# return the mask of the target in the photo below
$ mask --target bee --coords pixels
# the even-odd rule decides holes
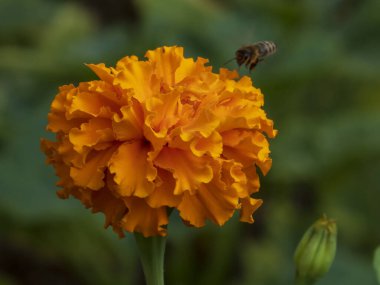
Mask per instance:
[[[244,64],[250,71],[261,61],[266,57],[273,54],[277,51],[277,47],[275,43],[271,41],[261,41],[250,45],[244,46],[238,49],[235,53],[235,58],[231,59],[231,61],[235,59],[239,67]]]

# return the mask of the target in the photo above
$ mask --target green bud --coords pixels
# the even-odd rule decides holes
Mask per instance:
[[[325,215],[319,219],[306,231],[297,247],[294,257],[296,268],[296,278],[297,284],[313,284],[318,279],[327,273],[330,268],[335,256],[337,241],[337,227],[335,221],[328,219]]]

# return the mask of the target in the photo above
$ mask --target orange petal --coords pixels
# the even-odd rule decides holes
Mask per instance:
[[[158,208],[163,206],[174,207],[178,205],[181,200],[181,196],[177,195],[174,195],[175,181],[172,174],[168,171],[162,169],[158,169],[158,175],[160,182],[155,188],[153,192],[146,198],[145,198],[150,207],[154,208]]]
[[[100,79],[105,81],[109,83],[112,83],[114,77],[113,76],[111,72],[111,69],[106,67],[105,64],[101,63],[99,64],[86,64],[86,66],[90,68]]]
[[[42,138],[41,143],[41,148],[43,152],[47,155],[47,163],[52,164],[54,167],[56,175],[61,179],[55,185],[68,189],[65,191],[67,194],[65,198],[68,198],[69,189],[73,187],[74,185],[72,178],[70,176],[70,167],[63,162],[63,157],[59,153],[58,149],[60,145],[56,142],[52,142]],[[63,198],[65,197],[60,197]]]
[[[196,61],[195,61],[191,58],[183,58],[175,72],[175,83],[177,84],[183,81],[187,83],[186,84],[194,80],[200,74],[210,70],[210,67],[206,67],[205,65],[208,61],[208,60],[204,58],[198,57]]]
[[[213,176],[213,172],[212,168],[209,164],[209,159],[205,157],[195,157],[189,152],[183,150],[164,147],[156,159],[155,164],[159,167],[167,170],[173,173],[173,176],[177,182],[174,190],[174,195],[179,195],[185,191],[189,191],[193,194],[196,189],[198,189],[201,183],[206,183],[210,182]]]
[[[105,217],[105,222],[104,227],[112,226],[113,230],[121,237],[125,236],[124,235],[120,223],[121,220],[128,210],[126,206],[122,200],[117,198],[112,195],[110,191],[106,188],[102,188],[102,189],[98,191],[92,192],[92,196],[91,200],[92,206],[92,211],[95,213],[100,212],[104,213]]]
[[[112,155],[115,150],[115,147],[106,150],[95,152],[97,151],[93,151],[88,159],[84,165],[80,168],[75,167],[71,167],[70,171],[70,175],[74,182],[76,186],[81,187],[85,187],[94,190],[98,190],[104,186],[104,182],[103,180],[105,176],[104,172],[108,162]]]
[[[202,109],[196,117],[186,125],[181,128],[180,136],[183,141],[187,142],[196,136],[201,136],[206,138],[210,136],[215,130],[219,125],[220,121],[210,110],[206,109]]]
[[[165,226],[168,224],[168,219],[166,209],[166,207],[152,208],[146,203],[144,199],[133,197],[129,197],[124,199],[125,203],[127,206],[129,211],[128,212],[121,221],[121,226],[126,230],[130,232],[140,232],[145,237],[157,235],[163,236],[167,235]]]
[[[248,198],[242,199],[241,200],[240,220],[240,221],[249,223],[253,223],[254,221],[253,217],[252,216],[253,212],[257,210],[261,205],[262,204],[262,200],[260,199],[256,199],[249,197]]]
[[[149,149],[144,145],[142,141],[136,141],[134,142],[122,144],[114,154],[109,162],[109,167],[110,173],[115,174],[114,179],[115,182],[118,186],[118,194],[122,196],[129,196],[146,197],[154,190],[154,181],[157,175],[157,171],[150,160],[148,160],[148,153]]]
[[[68,106],[71,104],[73,96],[77,95],[77,88],[73,86],[75,85],[69,84],[71,85],[66,85],[59,87],[59,93],[54,99],[51,105],[51,112],[58,112],[62,113],[66,112]]]
[[[277,135],[278,131],[276,130],[274,130],[274,124],[272,120],[266,118],[262,118],[261,123],[262,129],[270,138],[274,138]]]
[[[80,84],[80,92],[88,92],[96,93],[105,105],[109,106],[112,111],[116,113],[121,106],[128,105],[130,97],[128,92],[124,92],[119,88],[107,82],[98,80],[96,81],[92,81]]]
[[[81,202],[86,208],[90,208],[92,205],[92,193],[96,192],[94,191],[88,191],[88,189],[87,189],[75,187],[70,189],[69,189],[68,193],[73,196],[77,199],[81,201]],[[57,191],[57,195],[61,198],[61,193],[58,193]]]
[[[222,138],[218,132],[213,132],[209,137],[205,138],[201,137],[199,138],[195,138],[190,144],[190,148],[193,154],[199,157],[200,157],[206,154],[206,153],[215,158],[220,156],[222,152],[223,148]]]
[[[259,191],[260,184],[258,175],[256,171],[256,167],[253,165],[243,168],[241,164],[233,161],[228,161],[223,164],[223,180],[235,190],[240,198],[245,198],[249,196],[253,193]]]
[[[174,91],[164,94],[160,94],[160,98],[153,97],[147,100],[146,104],[148,113],[147,119],[144,123],[156,132],[165,131],[165,134],[168,129],[175,125],[179,119],[179,113],[181,109],[180,98],[180,93],[174,90]]]
[[[57,135],[59,142],[52,142],[45,139],[41,140],[41,147],[48,157],[48,163],[62,163],[70,167],[71,166],[81,167],[84,165],[88,152],[79,154],[75,152],[73,146],[69,140],[67,136]]]
[[[222,133],[223,140],[224,146],[223,152],[223,156],[229,159],[241,162],[244,166],[248,166],[254,163],[258,165],[261,169],[264,175],[269,171],[271,165],[269,155],[269,144],[264,135],[257,131],[252,132],[239,130],[234,130]]]
[[[74,150],[74,146],[73,145],[70,141],[68,136],[64,136],[60,138],[60,142],[55,149],[62,162],[69,166],[74,166],[78,168],[81,168],[85,164],[88,153],[92,150],[89,149],[83,150],[82,153],[79,153]]]
[[[134,62],[138,62],[138,57],[133,55],[131,56],[126,56],[117,61],[115,73],[122,70],[127,69],[129,64]]]
[[[260,89],[255,88],[252,84],[252,80],[251,78],[247,76],[242,76],[236,83],[236,89],[243,92],[247,94],[251,100],[255,100],[261,107],[264,103],[263,99],[264,99]]]
[[[173,86],[175,82],[175,73],[177,69],[180,65],[183,59],[183,47],[162,47],[155,50],[151,50],[147,52],[145,56],[149,59],[149,61],[154,67],[154,72],[157,76],[157,77],[162,79],[164,83],[165,83],[169,86]]]
[[[204,225],[206,219],[210,219],[216,224],[221,226],[230,218],[231,218],[238,205],[238,196],[236,192],[231,189],[222,189],[217,183],[210,183],[206,184],[202,184],[200,188],[194,196],[189,193],[184,193],[182,201],[178,206],[181,218],[193,225],[197,227],[200,227]]]
[[[245,191],[246,197],[252,194],[253,193],[258,192],[260,187],[260,182],[259,177],[256,170],[256,167],[252,165],[243,169],[244,172],[247,178],[246,193]],[[238,197],[243,197],[243,195],[241,195]]]
[[[225,81],[226,80],[231,79],[235,79],[239,77],[239,75],[237,71],[236,70],[232,70],[232,71],[226,68],[220,68],[219,77],[220,75],[221,80]]]
[[[222,180],[237,193],[240,198],[243,198],[249,196],[249,194],[247,188],[247,177],[244,171],[243,170],[243,166],[241,163],[233,161],[234,160],[224,160],[223,163],[222,171],[221,176],[222,174]]]
[[[66,133],[67,132],[71,129],[73,128],[80,127],[80,126],[85,120],[78,118],[73,119],[69,120],[66,118],[64,113],[60,113],[50,112],[48,115],[48,121],[47,130],[51,131],[52,132],[59,132],[61,131]]]
[[[86,147],[91,147],[99,143],[104,142],[110,142],[114,140],[112,129],[112,124],[109,119],[95,118],[89,120],[88,123],[84,123],[78,128],[74,128],[70,130],[69,135],[70,142],[74,145],[74,150],[78,152],[82,152],[83,147],[88,146]]]
[[[147,62],[135,61],[130,61],[125,64],[124,68],[117,73],[114,82],[115,85],[118,86],[124,90],[132,90],[132,96],[142,103],[148,98],[150,98],[155,90],[152,89],[151,79],[152,75],[152,69],[151,65]]]
[[[176,84],[187,78],[194,73],[198,65],[197,66],[192,58],[187,58],[182,60],[181,60],[179,65],[175,72],[175,82]]]
[[[83,121],[82,119],[78,119],[68,120],[66,117],[66,112],[72,102],[72,98],[76,95],[78,89],[71,85],[66,85],[59,88],[60,92],[54,99],[51,105],[51,110],[48,115],[48,123],[47,130],[54,132],[57,132],[61,131],[65,132],[69,131],[72,127],[78,127]]]
[[[68,119],[77,118],[90,118],[94,117],[111,118],[114,112],[112,109],[116,109],[120,107],[111,103],[103,96],[101,94],[89,91],[83,91],[79,93],[73,99],[72,103],[69,108],[68,113],[66,116]]]
[[[234,86],[230,91],[226,89],[218,95],[219,100],[215,107],[214,111],[215,115],[221,118],[224,118],[221,123],[219,130],[223,131],[240,128],[249,129],[261,129],[263,124],[268,120],[265,113],[261,107],[263,103],[256,98],[262,96],[261,91],[245,93],[243,90],[236,89]]]
[[[208,72],[200,72],[197,76],[191,77],[185,81],[184,88],[185,93],[192,98],[197,98],[203,105],[207,104],[210,100],[214,101],[218,100],[219,95],[225,88],[225,83],[219,79],[218,75]]]
[[[120,111],[121,111],[121,116],[116,115],[114,116],[113,129],[116,139],[122,141],[128,141],[134,139],[142,139],[142,128],[144,117],[143,111],[140,105],[136,100],[132,100],[133,103],[131,105],[122,107]]]
[[[207,209],[201,202],[196,195],[191,195],[191,194],[187,192],[183,194],[183,198],[181,202],[178,206],[177,208],[180,213],[181,218],[188,223],[196,227],[201,227],[205,225],[205,222],[209,214],[207,211]]]

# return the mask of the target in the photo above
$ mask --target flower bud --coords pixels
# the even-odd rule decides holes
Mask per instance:
[[[296,266],[296,280],[301,284],[313,284],[318,279],[327,273],[335,257],[337,241],[337,229],[335,221],[328,219],[325,215],[319,219],[306,231],[296,249],[294,259]]]

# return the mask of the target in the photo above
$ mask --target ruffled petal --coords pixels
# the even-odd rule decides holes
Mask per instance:
[[[187,142],[193,139],[194,137],[199,136],[207,138],[214,132],[219,125],[220,121],[211,111],[207,109],[203,109],[198,115],[193,118],[193,120],[181,128],[180,136],[183,141]]]
[[[204,226],[206,219],[210,219],[216,224],[221,226],[230,218],[231,218],[235,210],[238,206],[238,196],[236,192],[231,189],[223,189],[216,183],[210,183],[206,184],[202,184],[196,194],[192,195],[189,193],[184,193],[182,201],[178,206],[181,218],[194,226],[199,227]]]
[[[70,141],[73,145],[76,152],[82,152],[84,147],[92,147],[100,143],[108,142],[112,142],[114,139],[112,128],[112,123],[109,119],[95,118],[88,121],[88,123],[83,123],[80,128],[72,128],[69,133],[69,137]]]
[[[83,121],[82,119],[77,119],[69,120],[65,117],[67,110],[72,102],[72,98],[76,95],[77,89],[72,85],[66,85],[59,88],[60,92],[53,101],[51,105],[51,109],[48,115],[48,121],[47,130],[54,132],[68,132],[71,128],[79,126]]]
[[[147,62],[143,62],[131,59],[129,59],[124,62],[124,68],[117,72],[114,82],[115,85],[118,86],[124,90],[129,90],[133,93],[130,94],[141,103],[145,102],[146,99],[151,97],[154,93],[152,86],[152,69],[151,65]]]
[[[180,93],[175,91],[164,94],[161,94],[160,98],[153,97],[146,102],[148,114],[145,124],[157,133],[163,130],[166,132],[179,121],[179,113],[181,112]]]
[[[225,88],[225,82],[222,81],[218,75],[210,72],[208,68],[204,68],[203,71],[199,71],[196,76],[192,76],[187,79],[183,87],[185,95],[192,101],[195,98],[199,100],[199,103],[206,105],[209,101],[216,102],[220,94]],[[197,64],[200,60],[201,59],[198,59]],[[218,96],[214,95],[218,94]]]
[[[88,67],[102,80],[111,84],[114,78],[114,77],[112,74],[112,73],[111,69],[106,67],[105,64],[101,63],[99,64],[86,64],[87,68]]]
[[[175,73],[177,69],[180,65],[183,59],[183,47],[163,47],[152,51],[148,51],[145,56],[147,57],[154,68],[154,72],[157,77],[161,78],[164,83],[169,86],[173,86],[175,82]]]
[[[142,129],[144,118],[143,110],[137,101],[133,100],[131,105],[125,106],[121,108],[121,116],[115,115],[114,120],[112,125],[113,131],[117,140],[122,141],[127,141],[139,139],[142,139],[143,136]]]
[[[108,163],[116,148],[114,147],[101,151],[93,151],[87,160],[83,167],[71,167],[70,171],[70,175],[74,182],[78,187],[83,187],[95,190],[102,188],[105,184],[103,180],[105,176],[105,168],[107,167]]]
[[[222,165],[222,169],[221,176],[222,174],[222,179],[226,184],[229,188],[230,187],[236,191],[237,195],[241,198],[247,197],[249,194],[247,190],[247,177],[245,171],[243,170],[243,166],[241,163],[231,160],[224,160]]]
[[[154,181],[157,175],[157,171],[152,162],[147,160],[147,152],[150,150],[140,141],[135,141],[137,142],[125,143],[119,146],[117,150],[112,156],[108,165],[110,173],[114,175],[114,181],[117,185],[117,191],[119,195],[124,197],[127,196],[146,197],[152,192],[155,186]]]
[[[196,61],[195,61],[191,58],[186,58],[182,60],[178,68],[176,69],[175,74],[175,83],[177,84],[184,81],[187,83],[194,81],[195,77],[200,74],[206,72],[210,70],[210,67],[205,67],[205,65],[208,61],[208,60],[204,58],[198,57]]]
[[[278,131],[274,129],[274,125],[273,121],[265,118],[262,118],[261,123],[261,127],[264,132],[271,138],[273,138],[277,135]]]
[[[106,228],[112,226],[113,229],[119,236],[123,238],[124,234],[120,225],[120,221],[126,214],[128,210],[123,200],[120,199],[112,195],[112,194],[107,188],[103,188],[98,191],[93,192],[91,199],[92,212],[96,213],[100,212],[104,213],[105,217],[105,222],[104,227]]]
[[[159,167],[167,170],[173,173],[176,183],[174,190],[174,195],[178,195],[186,191],[193,193],[199,188],[201,183],[206,183],[210,182],[213,176],[213,171],[211,166],[210,166],[206,157],[201,157],[199,158],[192,155],[188,152],[183,150],[177,149],[171,149],[166,147],[162,149],[162,150],[156,159],[155,164]]]
[[[72,103],[70,106],[66,115],[66,118],[69,119],[77,118],[88,119],[95,117],[107,118],[111,118],[113,114],[113,108],[117,109],[116,104],[115,106],[108,104],[107,100],[101,94],[90,91],[82,91],[76,95],[73,99]]]
[[[158,178],[159,182],[157,183],[155,188],[153,192],[149,196],[145,198],[147,203],[150,207],[154,208],[158,208],[164,206],[173,207],[177,207],[183,197],[180,195],[174,195],[173,191],[175,187],[175,180],[170,172],[159,168],[158,173]]]
[[[244,166],[248,166],[254,163],[258,165],[262,171],[264,175],[267,173],[270,168],[271,164],[271,160],[269,157],[269,144],[264,135],[258,131],[252,132],[245,131],[239,130],[234,130],[232,131],[225,132],[222,134],[224,146],[223,154],[226,158],[235,160],[241,162]]]
[[[254,221],[253,216],[252,218],[253,212],[254,212],[261,206],[262,202],[262,200],[260,199],[256,199],[248,197],[247,198],[241,199],[240,221],[249,223],[253,223]]]
[[[61,143],[56,145],[55,151],[56,153],[55,157],[59,157],[59,158],[63,164],[64,163],[70,167],[70,166],[74,166],[79,168],[83,166],[86,162],[87,156],[91,150],[92,149],[88,149],[84,150],[80,153],[76,152],[73,145],[70,141],[68,136],[61,136],[60,141],[61,139]]]
[[[232,70],[232,71],[226,68],[220,68],[219,75],[220,79],[224,81],[230,80],[234,82],[236,82],[232,79],[235,79],[239,77],[239,75],[237,71],[236,70]]]
[[[86,84],[82,83],[80,86],[80,92],[84,92],[88,91],[94,93],[96,93],[106,106],[107,104],[113,112],[117,113],[120,107],[130,104],[129,103],[130,98],[128,93],[113,85],[105,81],[96,80],[98,81],[91,81]]]
[[[186,58],[188,59],[183,59],[180,63],[178,67],[175,71],[174,81],[176,84],[182,81],[183,80],[188,78],[190,74],[194,73],[195,69],[196,71],[197,66],[192,58]]]
[[[168,223],[168,219],[166,209],[166,207],[152,208],[146,203],[144,199],[132,197],[128,197],[123,199],[128,208],[128,213],[122,218],[121,223],[122,228],[130,232],[138,232],[142,233],[144,237],[147,237],[156,235],[165,236],[166,234],[166,227],[165,227]]]
[[[190,148],[193,154],[199,157],[203,156],[203,155],[207,154],[214,158],[219,157],[223,150],[223,143],[221,135],[217,132],[213,132],[210,136],[206,138],[202,137],[193,139],[190,144]]]
[[[74,187],[75,185],[70,175],[70,166],[69,166],[63,162],[63,159],[58,150],[59,146],[59,143],[50,141],[42,138],[41,143],[41,148],[47,156],[47,160],[46,162],[53,165],[55,170],[56,175],[61,179],[56,183],[56,185],[65,189],[61,189],[63,194],[61,198],[68,198],[70,189]]]
[[[259,176],[256,170],[256,167],[254,166],[250,166],[243,169],[243,170],[247,178],[246,191],[241,193],[243,194],[241,195],[239,196],[241,197],[245,197],[249,196],[254,193],[258,192],[260,187],[260,183]]]

